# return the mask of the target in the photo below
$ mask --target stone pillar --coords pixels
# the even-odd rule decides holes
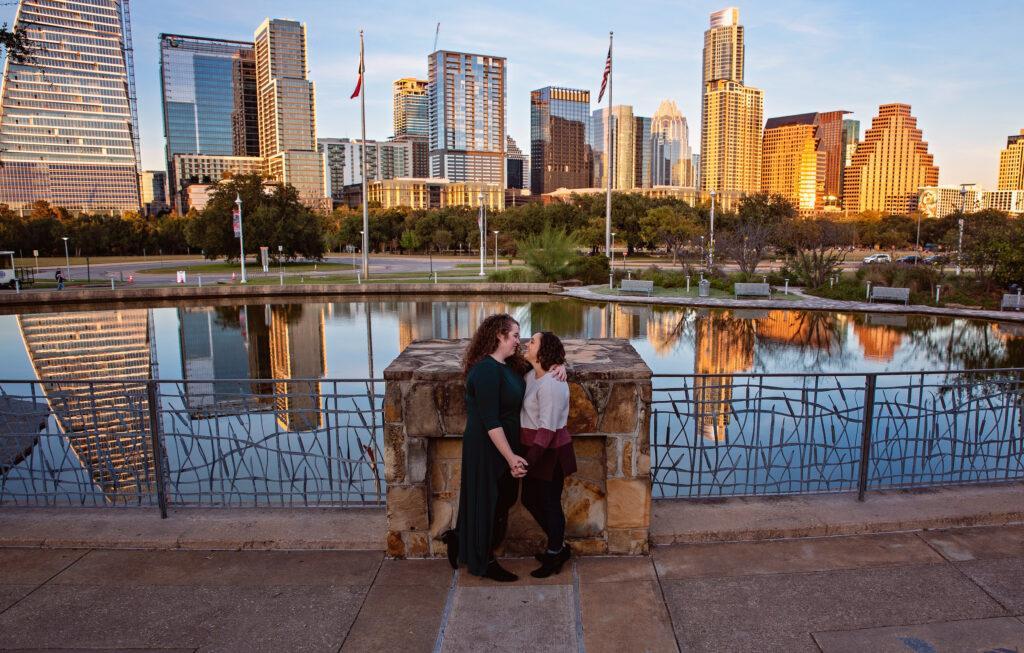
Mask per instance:
[[[579,471],[566,480],[563,501],[567,518],[567,541],[577,554],[642,554],[648,551],[651,493],[648,421],[651,396],[651,371],[627,340],[614,339],[565,340],[570,386],[570,411],[568,427],[573,436]],[[445,545],[436,538],[456,523],[461,470],[461,440],[466,418],[461,359],[466,340],[429,340],[413,342],[385,371],[384,448],[388,527],[387,552],[391,557],[425,557],[445,555]],[[519,503],[512,512],[505,553],[532,554],[544,543],[543,533]]]

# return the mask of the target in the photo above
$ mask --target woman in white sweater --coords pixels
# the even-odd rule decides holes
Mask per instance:
[[[536,556],[541,566],[530,574],[535,577],[542,578],[558,572],[571,555],[564,541],[565,517],[561,502],[561,496],[565,477],[575,472],[577,467],[570,434],[566,428],[569,408],[569,390],[566,382],[549,373],[552,368],[565,363],[564,347],[558,337],[549,331],[533,334],[525,349],[525,358],[533,367],[525,374],[526,388],[520,418],[520,438],[528,464],[526,476],[523,481],[522,502],[547,535],[547,550]]]

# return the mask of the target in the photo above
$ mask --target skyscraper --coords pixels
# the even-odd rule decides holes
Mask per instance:
[[[611,144],[613,149],[614,174],[612,180],[613,190],[628,190],[636,187],[637,176],[635,167],[636,153],[635,131],[637,124],[630,105],[614,105],[611,110],[612,121]],[[591,142],[593,150],[593,186],[598,187],[606,187],[608,183],[608,157],[609,149],[608,128],[609,110],[604,108],[593,110],[591,124]]]
[[[531,124],[530,189],[535,196],[562,188],[585,188],[591,186],[591,173],[589,129],[590,115],[590,91],[549,86],[531,92]]]
[[[399,137],[408,135],[425,137],[429,135],[429,114],[428,110],[427,81],[414,78],[403,78],[393,82],[393,122],[394,136]]]
[[[515,189],[530,189],[530,157],[522,152],[511,136],[506,136],[506,188]]]
[[[842,144],[841,149],[842,171],[842,182],[840,185],[840,200],[843,196],[846,174],[848,168],[852,165],[853,155],[856,150],[860,135],[860,121],[851,119],[843,119],[842,124]]]
[[[845,111],[830,111],[771,118],[766,122],[763,136],[761,190],[767,193],[783,195],[803,212],[821,209],[828,203],[834,204],[839,195],[842,176],[842,150],[843,140],[842,117]]]
[[[648,117],[642,117],[636,116],[634,120],[633,145],[634,151],[634,188],[650,188],[652,184],[652,144],[651,133],[652,119]]]
[[[7,56],[0,95],[0,151],[4,165],[0,170],[0,201],[18,209],[41,199],[70,210],[138,210],[140,205],[139,186],[139,148],[129,8],[129,0],[21,0],[14,21],[14,30],[23,30],[32,59],[18,64]]]
[[[486,182],[504,188],[506,132],[505,127],[506,61],[503,57],[438,50],[428,57],[429,138],[430,176],[456,182]]]
[[[938,185],[939,171],[925,141],[908,104],[891,103],[881,105],[877,116],[872,119],[872,125],[865,133],[863,141],[858,145],[844,179],[844,207],[849,211],[878,211],[893,214],[907,214],[916,202],[920,187]]]
[[[722,191],[757,192],[760,187],[763,110],[763,94],[761,90],[743,85],[745,52],[743,27],[739,23],[739,9],[727,8],[711,14],[710,27],[704,34],[701,141],[701,189],[705,191]]]
[[[323,157],[326,194],[334,201],[343,201],[345,187],[362,183],[362,156],[363,144],[360,139],[318,139],[318,149]],[[413,147],[410,142],[394,141],[366,141],[367,174],[368,180],[380,180],[413,177]]]
[[[1007,146],[1000,154],[1000,162],[997,186],[997,190],[1019,190],[1024,189],[1024,129],[1021,129],[1018,135],[1012,135],[1007,138]]]
[[[142,171],[140,175],[140,190],[143,213],[147,215],[155,215],[169,207],[167,200],[166,186],[168,174],[164,171]]]
[[[687,121],[673,100],[662,100],[652,119],[651,135],[652,161],[651,186],[671,186],[690,187],[694,186],[693,168]]]
[[[159,38],[165,144],[170,193],[175,206],[181,212],[187,210],[183,200],[189,181],[175,175],[174,155],[201,155],[223,157],[259,157],[259,136],[257,119],[253,44],[249,42],[168,34],[161,34]],[[233,169],[228,158],[227,169]]]
[[[317,151],[314,85],[307,78],[306,26],[295,21],[267,18],[255,31],[256,76],[258,105],[260,153],[266,160],[267,175],[274,180],[294,185],[305,204],[325,209],[322,158]]]

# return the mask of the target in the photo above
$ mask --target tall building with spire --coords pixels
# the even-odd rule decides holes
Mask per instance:
[[[1012,135],[1007,138],[1007,147],[1001,151],[997,186],[997,190],[1019,190],[1024,189],[1024,128],[1016,135]]]
[[[711,14],[710,27],[705,33],[703,57],[701,133],[701,191],[736,191],[750,193],[760,190],[763,107],[763,94],[761,90],[744,85],[744,70],[745,52],[743,27],[739,23],[739,8],[730,7]]]
[[[129,0],[20,0],[13,24],[15,30],[23,30],[31,57],[20,63],[6,57],[0,94],[0,201],[19,209],[41,200],[74,211],[135,211],[140,209],[138,129],[132,51]]]
[[[552,192],[560,188],[585,188],[591,186],[591,154],[589,128],[590,116],[590,91],[549,86],[531,91],[530,190],[535,195]]]
[[[266,159],[267,176],[277,181],[290,184],[297,189],[301,200],[307,204],[320,208],[324,207],[325,194],[322,170],[322,158],[317,149],[314,84],[308,80],[306,26],[295,21],[267,18],[257,29],[254,36],[258,106],[260,155]]]
[[[651,178],[651,186],[663,186],[694,187],[692,153],[689,143],[689,134],[687,121],[673,100],[663,100],[652,117],[651,136],[652,163]]]
[[[881,105],[862,141],[858,145],[844,179],[844,208],[850,212],[877,211],[892,214],[908,214],[916,204],[920,187],[938,185],[939,169],[936,165],[908,104],[891,103]]]

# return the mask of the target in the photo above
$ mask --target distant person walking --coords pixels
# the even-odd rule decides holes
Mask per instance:
[[[64,290],[65,278],[62,269],[57,269],[55,273],[55,279],[57,283],[57,290]]]

